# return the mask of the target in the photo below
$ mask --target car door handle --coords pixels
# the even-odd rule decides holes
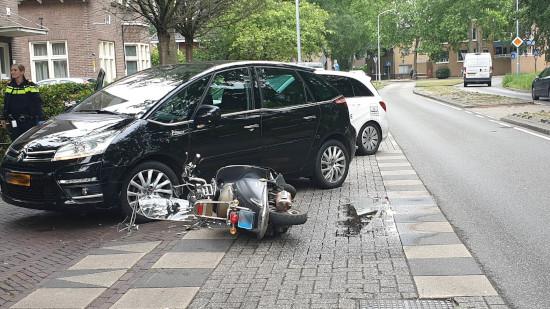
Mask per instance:
[[[261,127],[260,126],[259,124],[254,124],[253,125],[249,125],[242,127],[245,129],[249,129],[247,130],[253,131],[257,128]]]
[[[186,133],[186,131],[184,130],[172,130],[171,132],[171,136],[178,136],[185,135]]]
[[[306,116],[302,118],[305,120],[312,120],[317,118],[317,116],[313,115],[309,115],[311,116]]]

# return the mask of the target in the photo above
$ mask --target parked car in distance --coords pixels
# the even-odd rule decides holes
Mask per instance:
[[[310,68],[274,62],[197,63],[158,67],[139,72],[115,82],[96,92],[73,108],[26,132],[11,144],[0,166],[0,182],[4,201],[14,205],[38,209],[75,209],[120,207],[129,215],[139,197],[153,193],[170,197],[174,185],[178,184],[183,167],[188,158],[199,154],[203,157],[198,175],[207,179],[213,176],[219,167],[235,164],[256,165],[270,167],[290,177],[311,177],[320,188],[332,188],[340,186],[346,178],[355,149],[355,131],[350,122],[348,108],[343,96]]]
[[[388,122],[386,118],[387,106],[371,82],[371,78],[362,71],[354,71],[350,72],[318,70],[316,73],[321,75],[345,97],[348,104],[351,122],[357,133],[357,139],[358,153],[364,155],[371,155],[376,153],[381,143],[387,136],[389,128]]]
[[[533,100],[537,100],[541,97],[550,97],[550,67],[544,70],[533,80],[532,87],[532,96]]]
[[[470,84],[486,84],[491,88],[492,80],[492,69],[493,71],[491,53],[466,53],[464,57],[463,70],[464,83],[464,87],[466,87]]]
[[[89,78],[70,78],[66,77],[68,78],[59,78],[47,79],[41,80],[35,83],[39,86],[56,84],[69,83],[73,83],[86,84],[90,82],[94,82],[96,80]]]

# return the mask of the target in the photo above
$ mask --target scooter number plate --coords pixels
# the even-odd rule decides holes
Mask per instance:
[[[238,223],[238,227],[244,229],[251,230],[253,229],[254,219],[254,212],[246,210],[240,210],[238,214],[239,216]]]

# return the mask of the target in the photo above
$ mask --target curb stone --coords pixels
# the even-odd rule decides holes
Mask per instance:
[[[506,117],[504,117],[500,119],[501,121],[523,127],[548,135],[550,135],[550,126],[547,128],[544,127],[535,123],[529,121],[523,120],[510,116]]]
[[[414,94],[425,97],[431,99],[447,104],[452,105],[457,107],[466,108],[471,108],[478,107],[480,106],[469,105],[465,105],[450,101],[445,100],[437,97],[420,92],[414,89],[413,92]]]
[[[524,121],[516,119],[509,116],[507,117],[500,118],[501,121],[526,128],[535,131],[548,135],[550,135],[550,129],[536,124],[531,122]],[[484,107],[482,106],[462,105],[433,96],[429,95],[413,90],[413,93],[417,95],[447,104],[452,105],[458,107],[465,108]]]

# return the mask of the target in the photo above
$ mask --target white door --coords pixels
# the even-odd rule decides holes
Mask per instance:
[[[10,79],[10,74],[9,55],[9,45],[6,43],[0,43],[0,79]]]

